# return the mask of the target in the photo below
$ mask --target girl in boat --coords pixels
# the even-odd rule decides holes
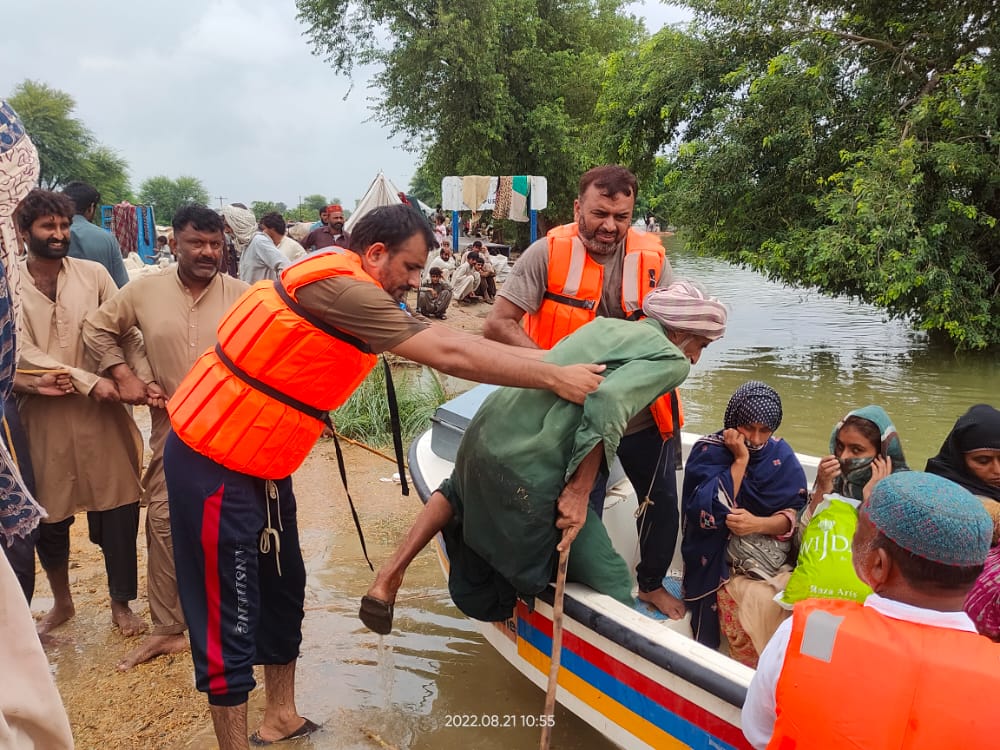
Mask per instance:
[[[807,499],[806,476],[789,444],[772,436],[782,421],[781,399],[773,388],[757,380],[740,385],[729,401],[724,418],[724,429],[700,439],[693,447],[685,469],[682,499],[684,578],[684,595],[692,614],[692,627],[696,640],[712,648],[719,648],[722,631],[728,637],[731,657],[751,667],[756,665],[758,651],[739,614],[741,601],[758,613],[769,612],[775,628],[782,618],[780,607],[771,601],[776,589],[763,580],[791,570],[786,566],[781,570],[795,528],[797,515]],[[735,569],[727,549],[741,549],[739,567]],[[778,561],[774,569],[767,569],[766,557]]]
[[[1000,547],[997,542],[1000,535],[1000,411],[990,405],[980,404],[972,407],[957,420],[938,453],[927,462],[926,471],[942,476],[964,487],[979,498],[994,520],[993,546],[987,558],[984,570],[969,595],[964,608],[981,633],[1000,642]]]

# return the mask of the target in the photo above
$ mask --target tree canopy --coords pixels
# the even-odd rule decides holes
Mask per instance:
[[[603,61],[614,51],[637,42],[643,30],[639,21],[623,12],[623,0],[566,0],[558,3],[529,0],[454,0],[446,4],[430,0],[402,3],[385,0],[297,0],[299,15],[316,50],[340,73],[349,74],[354,65],[377,63],[381,66],[374,80],[379,93],[373,100],[375,116],[396,132],[407,136],[408,144],[422,155],[421,179],[436,185],[448,174],[536,174],[548,177],[550,214],[559,219],[568,216],[580,172],[594,163],[589,131],[601,85]]]
[[[757,268],[775,278],[861,298],[928,329],[945,332],[961,349],[1000,344],[1000,81],[997,53],[1000,32],[995,3],[984,0],[931,4],[782,0],[748,4],[716,0],[692,0],[696,18],[687,30],[664,29],[637,47],[621,51],[611,62],[598,112],[602,124],[598,138],[606,158],[619,159],[650,177],[658,153],[669,152],[660,196],[674,223],[686,227],[693,248]]]
[[[139,188],[139,201],[144,204],[150,204],[154,206],[154,212],[158,222],[163,223],[169,223],[177,209],[182,205],[188,203],[195,203],[207,205],[209,201],[209,195],[199,179],[189,176],[183,176],[173,179],[164,175],[160,175],[146,179]]]
[[[29,136],[38,151],[40,163],[40,187],[53,190],[75,180],[82,180],[95,186],[105,203],[114,203],[131,198],[127,161],[110,148],[98,143],[89,129],[73,113],[77,104],[70,95],[40,82],[26,80],[17,86],[7,100],[19,115]]]

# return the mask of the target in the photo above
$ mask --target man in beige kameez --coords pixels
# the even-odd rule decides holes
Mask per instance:
[[[30,388],[19,387],[19,406],[36,475],[37,499],[49,515],[40,527],[37,551],[53,592],[54,605],[37,626],[43,635],[75,614],[69,583],[69,528],[77,511],[87,510],[90,540],[102,547],[108,579],[113,622],[126,637],[143,632],[147,625],[128,606],[137,597],[136,541],[138,526],[142,440],[113,380],[98,374],[98,362],[85,353],[81,331],[84,318],[118,290],[103,265],[67,257],[73,205],[64,195],[34,189],[18,206],[17,225],[28,246],[27,258],[21,262],[24,348],[32,347],[29,360],[22,351],[22,366],[70,373],[73,393],[57,398]],[[130,357],[141,353],[141,337],[136,330],[129,341]]]
[[[177,589],[166,487],[162,464],[163,446],[171,425],[161,397],[170,397],[197,358],[216,343],[218,322],[249,285],[218,271],[224,244],[222,219],[216,212],[203,206],[182,206],[173,219],[173,236],[169,243],[178,263],[159,274],[138,278],[123,288],[84,321],[83,336],[88,353],[113,377],[124,397],[133,402],[145,394],[150,405],[152,421],[151,460],[143,478],[147,545],[147,592],[153,626],[151,634],[118,664],[123,671],[159,655],[179,652],[187,648],[186,628]],[[143,333],[147,360],[139,362],[135,374],[127,363],[121,342],[135,326]]]

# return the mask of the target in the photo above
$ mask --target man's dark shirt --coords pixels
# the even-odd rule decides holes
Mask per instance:
[[[335,236],[334,230],[325,225],[311,231],[301,243],[307,252],[311,252],[321,250],[333,246],[338,246],[342,248],[348,249],[349,245],[350,237],[347,233],[342,231],[339,235]]]

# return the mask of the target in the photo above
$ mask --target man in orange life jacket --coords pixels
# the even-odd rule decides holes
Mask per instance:
[[[939,476],[917,472],[899,472],[879,481],[860,510],[852,551],[855,571],[875,592],[863,602],[810,599],[796,605],[792,619],[783,622],[763,652],[743,708],[741,728],[753,747],[781,750],[848,747],[863,750],[937,750],[942,747],[981,750],[996,747],[1000,733],[1000,714],[987,704],[1000,688],[1000,646],[980,635],[963,609],[964,601],[984,563],[992,537],[992,521],[977,499],[965,489]]]
[[[634,175],[621,166],[607,165],[594,168],[582,175],[574,207],[575,223],[552,229],[547,237],[532,244],[518,259],[499,293],[484,327],[485,337],[513,345],[550,348],[560,339],[596,317],[640,318],[644,294],[652,288],[670,286],[672,273],[659,238],[630,229],[638,186]],[[682,423],[675,393],[664,396],[630,421],[617,454],[643,508],[637,519],[641,558],[637,568],[639,597],[675,620],[684,616],[685,605],[661,586],[675,549],[679,523],[676,477],[676,435]],[[607,475],[605,467],[591,497],[595,512],[601,516]]]
[[[219,323],[217,346],[201,356],[167,403],[172,429],[163,451],[178,583],[189,631],[198,689],[207,693],[220,750],[247,749],[246,701],[254,685],[253,664],[263,664],[267,691],[264,719],[249,740],[257,745],[310,733],[317,726],[298,714],[294,699],[294,673],[301,640],[305,575],[296,526],[295,500],[289,475],[301,464],[323,429],[326,413],[343,403],[375,365],[377,352],[390,351],[450,374],[496,384],[548,389],[577,404],[601,382],[602,365],[562,367],[540,361],[542,352],[508,346],[412,317],[402,304],[409,289],[417,288],[433,236],[424,219],[405,204],[375,209],[357,222],[351,253],[318,252],[288,267],[277,282],[261,281],[242,296]]]

